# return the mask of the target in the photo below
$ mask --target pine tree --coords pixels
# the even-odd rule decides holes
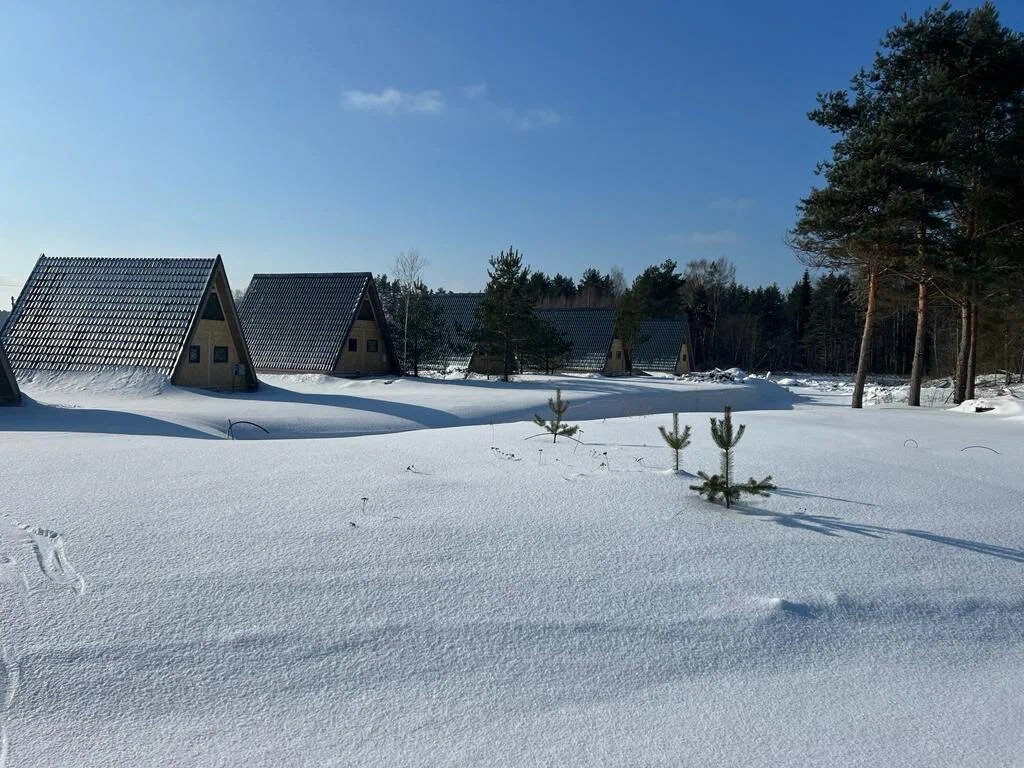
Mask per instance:
[[[562,399],[560,387],[556,392],[555,398],[549,398],[548,404],[555,417],[550,421],[546,421],[537,413],[534,418],[535,422],[553,436],[553,443],[557,442],[557,436],[571,437],[577,433],[579,426],[564,424],[562,419],[569,406],[569,402]]]
[[[511,247],[490,259],[489,280],[478,309],[479,326],[476,331],[477,336],[474,340],[484,354],[500,357],[502,361],[503,380],[508,381],[516,366],[518,348],[528,340],[534,326],[533,301],[530,286],[530,269],[523,265],[522,255]]]
[[[415,376],[419,376],[419,368],[424,362],[436,359],[444,341],[444,319],[441,307],[424,284],[418,283],[406,296],[405,340],[404,369]]]
[[[647,339],[642,333],[644,317],[644,312],[641,301],[633,289],[628,289],[618,299],[616,309],[615,333],[623,348],[624,362],[626,371],[632,374],[633,370],[632,363],[634,349]]]
[[[689,487],[712,502],[716,501],[719,497],[723,498],[728,509],[744,493],[768,497],[770,491],[776,489],[770,475],[759,481],[751,477],[746,483],[738,484],[733,483],[733,450],[745,432],[745,425],[741,424],[734,434],[731,416],[731,407],[725,406],[723,419],[711,418],[711,431],[713,439],[722,452],[720,473],[709,476],[701,470],[698,475],[705,482]]]
[[[682,432],[679,431],[679,416],[678,412],[673,412],[673,427],[671,432],[668,432],[664,426],[659,426],[659,431],[663,439],[674,452],[674,469],[677,474],[680,470],[680,454],[682,450],[690,444],[691,427],[687,424]]]
[[[542,370],[548,375],[565,366],[565,361],[572,348],[571,343],[550,323],[543,320],[535,315],[527,335],[527,339],[521,355],[524,359],[524,365],[538,370]]]

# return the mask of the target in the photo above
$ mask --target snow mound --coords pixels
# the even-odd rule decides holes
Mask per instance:
[[[31,389],[39,397],[45,397],[45,393],[103,393],[145,397],[158,396],[174,389],[166,377],[157,371],[128,367],[112,367],[101,370],[81,372],[63,373],[40,371],[18,372],[19,383],[23,389]]]

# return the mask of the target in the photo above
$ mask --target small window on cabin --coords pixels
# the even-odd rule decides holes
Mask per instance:
[[[358,320],[366,320],[373,321],[375,318],[371,305],[369,301],[364,300],[360,308],[358,316]]]
[[[222,321],[225,319],[219,298],[216,293],[211,293],[205,307],[202,317],[202,319],[218,321]]]
[[[201,360],[201,347],[198,345],[190,345],[189,349],[189,353],[188,357],[189,363],[199,363]]]
[[[228,363],[228,346],[215,346],[213,352],[213,363]]]
[[[616,359],[622,359],[622,352],[623,351],[620,350],[616,351]]]
[[[349,338],[348,343],[348,351],[354,352],[358,351],[358,343],[356,338]]]
[[[378,352],[378,339],[367,339],[366,346],[366,351],[372,353]]]

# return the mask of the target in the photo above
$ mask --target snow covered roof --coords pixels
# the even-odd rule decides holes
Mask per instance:
[[[675,372],[682,347],[687,338],[687,324],[684,317],[663,319],[647,319],[643,321],[640,334],[641,341],[632,351],[632,364],[635,369],[647,371]]]
[[[474,344],[468,335],[476,323],[476,313],[483,293],[445,293],[434,295],[433,299],[440,304],[445,328],[444,338],[438,358],[442,364],[458,368],[467,368],[473,355]]]
[[[394,357],[370,272],[352,273],[315,273],[259,274],[254,276],[239,307],[240,321],[257,369],[321,372],[328,373],[333,371],[343,344],[348,338],[364,297],[370,298],[392,361]]]
[[[615,326],[615,310],[608,308],[559,308],[535,310],[535,315],[552,325],[570,345],[570,350],[562,367],[567,370],[600,372],[604,369],[614,336]]]
[[[0,344],[0,405],[2,405],[19,402],[21,397],[19,388],[17,382],[2,344]]]
[[[154,369],[171,376],[220,259],[40,258],[33,270],[0,337],[14,370],[87,371],[114,365]]]

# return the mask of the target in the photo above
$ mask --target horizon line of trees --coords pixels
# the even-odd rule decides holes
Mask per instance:
[[[531,309],[553,307],[604,307],[617,309],[617,333],[627,347],[639,342],[639,326],[645,317],[686,317],[689,324],[692,362],[695,370],[737,367],[752,371],[778,371],[840,375],[853,373],[857,368],[864,317],[862,278],[856,272],[824,271],[813,277],[808,269],[788,290],[774,284],[752,288],[736,282],[736,268],[727,258],[691,260],[682,270],[672,259],[647,268],[627,287],[614,268],[606,273],[589,267],[578,281],[561,273],[553,279],[524,265],[522,254],[512,247],[491,258],[481,322],[474,328],[463,329],[480,349],[500,361],[503,374],[529,368],[550,372],[558,368],[568,349],[546,324],[538,324]],[[376,278],[390,332],[404,369],[418,375],[420,366],[437,364],[444,353],[451,353],[439,308],[429,297],[447,292],[442,288],[431,290],[420,281],[407,291],[402,282],[382,274]],[[916,286],[894,279],[881,286],[872,333],[870,370],[878,374],[906,377],[911,374],[915,358]],[[1024,334],[1020,315],[1009,308],[991,314],[981,333],[991,340],[977,362],[985,371],[1001,371],[1024,378]],[[956,376],[959,308],[953,302],[936,300],[930,308],[922,368],[924,374],[944,378]],[[402,323],[407,302],[410,308],[408,332]]]

